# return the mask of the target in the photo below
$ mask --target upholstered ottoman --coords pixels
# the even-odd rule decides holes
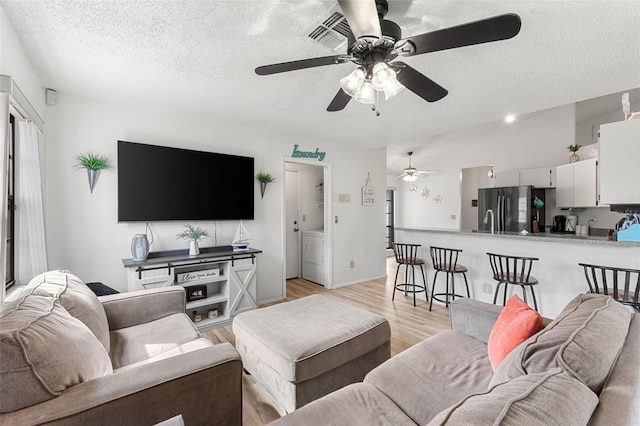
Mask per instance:
[[[233,330],[236,340],[236,347],[241,355],[244,367],[271,395],[286,412],[290,412],[316,399],[352,383],[362,381],[367,373],[390,357],[390,326],[385,318],[318,295],[308,297],[237,315],[233,321]]]

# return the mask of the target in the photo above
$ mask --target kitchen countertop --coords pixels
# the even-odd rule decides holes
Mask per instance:
[[[598,236],[584,236],[572,234],[556,233],[529,233],[526,235],[514,232],[491,233],[486,231],[459,230],[445,229],[421,228],[396,227],[395,229],[399,231],[431,232],[436,233],[449,233],[457,235],[465,235],[477,237],[507,238],[512,239],[519,239],[523,240],[556,242],[561,243],[570,243],[586,245],[604,245],[622,247],[640,247],[640,242],[623,242],[610,240],[606,237]]]

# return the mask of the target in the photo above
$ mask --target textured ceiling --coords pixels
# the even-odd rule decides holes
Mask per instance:
[[[640,1],[457,1],[389,0],[390,10],[387,18],[401,25],[405,37],[509,12],[521,15],[522,31],[514,39],[405,58],[406,62],[449,90],[449,96],[429,104],[407,90],[380,105],[381,115],[377,118],[367,106],[351,102],[343,112],[329,113],[325,109],[339,88],[338,81],[355,67],[351,63],[259,77],[252,71],[259,65],[334,54],[333,51],[303,36],[336,2],[325,0],[289,1],[283,0],[59,1],[0,1],[44,84],[59,91],[60,96],[71,93],[111,103],[122,103],[179,115],[201,116],[211,121],[225,120],[324,141],[331,141],[362,148],[425,143],[431,136],[499,120],[508,113],[525,114],[640,86]]]

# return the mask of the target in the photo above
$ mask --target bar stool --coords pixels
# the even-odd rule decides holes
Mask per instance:
[[[432,285],[431,298],[429,309],[431,312],[432,304],[434,299],[444,303],[447,308],[449,305],[449,298],[455,301],[455,297],[465,297],[455,293],[455,274],[460,273],[464,278],[468,298],[470,295],[466,273],[468,270],[465,266],[457,263],[459,254],[463,250],[430,246],[430,253],[435,274]],[[445,272],[446,276],[446,291],[443,293],[435,293],[435,287],[437,276],[439,272]],[[435,296],[445,296],[445,300],[441,299]],[[451,285],[449,284],[451,279]]]
[[[590,293],[603,294],[608,294],[617,301],[625,305],[632,307],[635,311],[640,313],[640,270],[624,268],[594,265],[593,264],[579,263],[584,269],[585,275],[589,288]]]
[[[422,246],[419,244],[393,243],[393,249],[397,264],[398,264],[395,277],[392,301],[394,300],[396,290],[404,291],[405,295],[408,293],[413,293],[413,305],[416,306],[416,293],[425,292],[426,300],[429,300],[426,289],[426,280],[423,266],[425,261],[417,256],[418,248]],[[417,285],[415,279],[415,266],[419,266],[421,271],[424,285]],[[398,278],[398,274],[402,265],[405,265],[405,283],[397,283]],[[409,282],[409,268],[411,268],[412,274],[412,282]]]
[[[535,311],[538,310],[536,298],[533,286],[538,284],[538,280],[534,276],[530,275],[533,262],[539,260],[539,258],[502,255],[501,254],[487,253],[493,273],[493,279],[498,282],[494,295],[493,303],[496,304],[499,291],[501,285],[505,283],[504,292],[503,305],[506,305],[507,295],[507,285],[519,285],[522,289],[524,302],[527,303],[527,294],[526,289],[529,288],[532,297]]]

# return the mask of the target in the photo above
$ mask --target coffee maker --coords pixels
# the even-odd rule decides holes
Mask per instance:
[[[555,216],[554,216],[552,232],[565,232],[566,220],[566,216],[562,215],[557,215]]]

